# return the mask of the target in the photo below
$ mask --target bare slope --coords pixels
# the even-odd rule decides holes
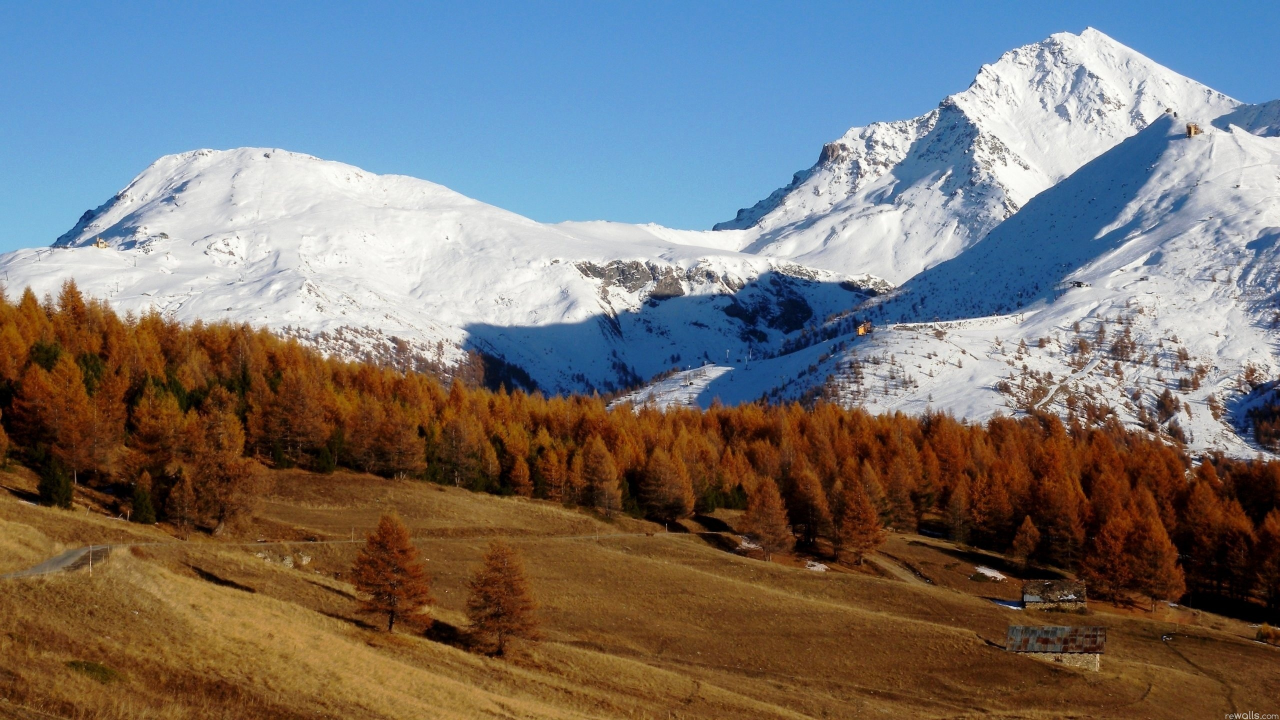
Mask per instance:
[[[1159,639],[1170,624],[1097,612],[1087,621],[1109,626],[1104,672],[1096,675],[1052,667],[993,648],[1010,622],[1062,622],[1062,616],[1019,613],[984,600],[985,588],[963,581],[963,557],[897,536],[885,550],[914,564],[948,587],[928,586],[835,571],[823,573],[735,557],[689,534],[623,535],[634,528],[607,524],[553,505],[355,475],[314,476],[296,472],[278,475],[277,489],[250,530],[342,535],[388,508],[397,508],[415,531],[435,580],[437,627],[388,635],[365,627],[341,574],[350,567],[351,545],[194,542],[120,551],[95,572],[8,583],[0,597],[0,698],[63,716],[138,718],[234,717],[683,718],[807,718],[909,713],[921,717],[998,716],[1050,718],[1069,711],[1091,717],[1167,718],[1172,707],[1196,716],[1263,707],[1280,692],[1273,672],[1276,650],[1243,641],[1244,626],[1207,616],[1179,628],[1177,653]],[[547,639],[504,660],[483,659],[451,645],[463,620],[464,581],[492,535],[508,536],[526,557]],[[0,494],[0,519],[40,536],[81,533],[96,521],[84,511],[73,513],[25,506]],[[94,661],[120,674],[108,685],[67,666],[72,661]],[[583,528],[599,530],[601,537],[577,538]],[[1,475],[6,486],[19,487],[24,481]]]

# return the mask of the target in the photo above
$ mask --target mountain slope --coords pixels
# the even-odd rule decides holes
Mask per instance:
[[[773,377],[791,377],[780,397],[797,397],[819,386],[825,397],[877,411],[946,410],[972,420],[1038,408],[1087,423],[1105,423],[1110,418],[1186,441],[1193,447],[1247,456],[1266,450],[1256,443],[1247,414],[1280,371],[1280,137],[1259,137],[1230,122],[1199,121],[1206,133],[1187,138],[1184,119],[1167,115],[1036,198],[965,253],[922,273],[860,311],[876,319],[878,329],[870,338],[840,338],[730,374],[748,398]],[[707,384],[702,398],[745,399],[720,379]]]
[[[9,288],[51,292],[72,276],[87,294],[109,297],[117,308],[139,312],[151,309],[183,319],[244,321],[295,334],[346,355],[409,355],[443,364],[458,361],[464,346],[508,359],[547,390],[603,390],[635,382],[695,357],[745,354],[750,346],[767,346],[814,320],[861,300],[860,283],[842,275],[809,270],[788,262],[688,244],[702,234],[631,226],[545,225],[479,202],[432,183],[406,177],[373,175],[354,167],[278,150],[246,148],[222,152],[203,150],[161,158],[105,205],[89,212],[50,249],[15,252],[0,259]]]
[[[854,128],[824,148],[817,163],[766,199],[716,227],[721,230],[748,230],[757,236],[744,250],[833,270],[868,272],[898,284],[924,269],[959,254],[1042,191],[1074,172],[1077,168],[1148,125],[1170,107],[1190,117],[1215,117],[1238,106],[1236,101],[1175,73],[1090,27],[1078,36],[1066,33],[1008,52],[992,65],[984,66],[968,89],[945,99],[937,109],[915,119]]]

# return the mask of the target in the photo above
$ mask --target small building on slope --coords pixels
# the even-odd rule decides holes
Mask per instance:
[[[1087,596],[1085,583],[1079,581],[1065,580],[1041,580],[1027,581],[1023,587],[1023,604],[1026,609],[1036,609],[1070,611],[1084,611],[1087,607]]]
[[[1022,654],[1041,660],[1094,671],[1100,671],[1100,659],[1105,647],[1106,627],[1022,626],[1009,626],[1005,651]]]

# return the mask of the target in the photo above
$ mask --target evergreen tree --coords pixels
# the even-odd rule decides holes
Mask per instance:
[[[132,502],[132,508],[129,518],[132,522],[143,524],[153,524],[157,521],[150,494],[151,478],[145,471],[134,486]]]
[[[10,447],[10,440],[2,425],[0,425],[0,469],[7,467],[8,461],[8,454]],[[4,419],[2,413],[0,413],[0,420]]]
[[[795,538],[788,525],[787,514],[777,485],[771,478],[765,477],[759,479],[754,488],[749,494],[747,508],[742,521],[743,530],[754,538],[764,551],[767,559],[777,552],[789,551],[794,546]]]
[[[471,593],[467,603],[467,612],[471,625],[472,635],[496,655],[503,655],[511,638],[537,639],[538,631],[534,601],[519,557],[515,550],[503,541],[491,542],[482,564],[468,584]]]
[[[392,632],[397,618],[416,613],[433,601],[430,591],[430,579],[416,548],[412,545],[408,529],[396,514],[381,516],[377,530],[368,537],[355,562],[352,575],[355,588],[366,597],[361,604],[364,612],[387,615],[387,631]]]
[[[1040,543],[1041,534],[1028,514],[1024,519],[1015,536],[1009,552],[1025,571],[1031,559],[1035,556]]]
[[[71,478],[58,460],[54,459],[47,463],[40,475],[37,490],[41,504],[48,506],[68,509],[72,507],[73,489]]]
[[[864,556],[879,547],[886,540],[886,533],[862,483],[858,482],[848,482],[843,485],[839,514],[836,520],[835,543],[838,557],[847,554],[854,556],[856,564],[862,564]]]

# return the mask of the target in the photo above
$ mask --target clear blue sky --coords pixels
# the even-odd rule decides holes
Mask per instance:
[[[0,251],[50,243],[86,209],[101,204],[158,156],[203,147],[271,146],[304,152],[379,172],[418,176],[539,220],[606,219],[705,228],[766,195],[816,159],[820,146],[855,124],[917,116],[968,84],[980,66],[1013,47],[1091,25],[1170,67],[1242,100],[1256,102],[1280,97],[1280,4],[1169,0],[1147,3],[788,2],[484,3],[65,3],[0,1]]]

